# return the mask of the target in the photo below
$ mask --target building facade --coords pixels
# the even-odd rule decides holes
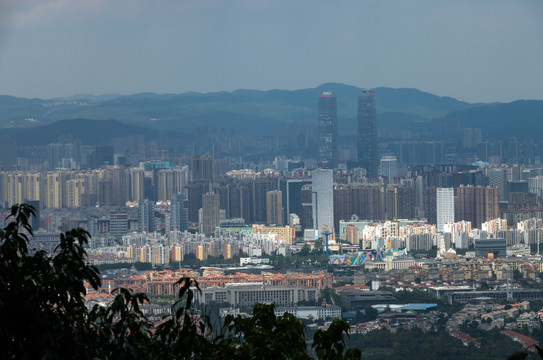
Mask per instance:
[[[443,232],[445,223],[446,224],[454,223],[455,218],[454,217],[455,213],[454,200],[454,188],[436,188],[436,205],[437,225],[437,229],[439,232]]]
[[[266,194],[266,206],[267,224],[283,225],[283,215],[282,196],[282,192],[277,190],[272,191],[268,191]]]
[[[202,216],[201,220],[200,229],[201,233],[208,234],[213,233],[216,227],[220,226],[220,199],[219,194],[210,192],[202,195]]]
[[[318,142],[319,148],[319,159],[322,166],[328,168],[334,168],[337,166],[338,154],[338,135],[337,112],[337,102],[336,95],[331,92],[324,92],[319,95],[318,108],[318,124],[319,138]]]
[[[312,191],[313,227],[320,232],[323,226],[334,227],[334,211],[333,178],[333,171],[326,169],[317,169],[312,172]]]
[[[369,176],[377,176],[378,172],[377,134],[377,117],[375,93],[373,91],[363,90],[360,94],[358,100],[358,109],[357,120],[358,124],[357,135],[357,142],[358,160],[359,166],[366,169]]]

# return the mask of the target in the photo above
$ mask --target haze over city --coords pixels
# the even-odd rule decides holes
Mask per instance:
[[[449,96],[469,102],[507,102],[519,99],[543,99],[543,72],[539,69],[543,59],[543,3],[537,0],[517,1],[340,1],[174,1],[22,0],[4,0],[0,5],[0,94],[22,97],[49,98],[79,94],[129,94],[142,92],[179,93],[190,91],[206,92],[241,89],[292,89],[311,88],[326,82],[340,82],[366,88],[382,86],[416,88],[442,96]]]

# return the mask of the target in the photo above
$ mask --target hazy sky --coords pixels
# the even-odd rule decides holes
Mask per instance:
[[[325,1],[317,0],[53,0],[0,0],[0,94],[46,98],[86,93],[91,94],[153,92],[161,93],[202,92],[240,89],[296,89],[313,87],[326,82],[341,82],[367,88],[382,86],[395,87],[410,87],[471,102],[510,101],[518,99],[543,99],[543,0],[352,0]]]

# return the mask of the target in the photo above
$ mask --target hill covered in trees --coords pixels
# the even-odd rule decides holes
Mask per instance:
[[[113,120],[156,130],[164,130],[182,133],[192,132],[198,127],[234,129],[238,133],[260,133],[273,130],[279,125],[315,123],[317,118],[317,104],[318,94],[323,91],[332,91],[337,93],[339,128],[344,133],[356,126],[357,101],[361,88],[338,83],[327,83],[314,88],[295,90],[238,90],[230,92],[167,94],[144,93],[125,96],[96,96],[84,95],[61,99],[25,99],[8,96],[0,96],[0,128],[30,128],[68,119]],[[507,137],[511,135],[509,123],[514,122],[518,124],[518,136],[530,136],[529,129],[535,129],[543,116],[543,100],[517,101],[510,103],[471,104],[453,98],[434,95],[417,89],[379,87],[374,89],[377,96],[377,108],[380,128],[401,128],[417,133],[423,132],[428,126],[440,121],[445,122],[458,121],[461,126],[482,127],[484,133],[494,137]]]

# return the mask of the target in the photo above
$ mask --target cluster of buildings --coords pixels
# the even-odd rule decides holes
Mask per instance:
[[[538,341],[514,330],[519,329],[532,329],[540,327],[541,310],[537,311],[530,311],[530,301],[525,301],[508,305],[502,305],[482,300],[479,304],[466,304],[463,309],[451,316],[447,321],[446,328],[450,335],[461,339],[466,346],[473,343],[476,347],[480,347],[480,342],[467,334],[459,330],[462,325],[473,322],[477,323],[479,329],[488,331],[495,328],[502,329],[501,333],[522,344],[525,349],[533,350]]]
[[[137,292],[143,292],[151,296],[177,296],[180,287],[179,280],[183,277],[190,277],[198,282],[201,292],[195,292],[196,301],[207,305],[212,301],[218,303],[227,303],[232,306],[252,306],[257,303],[274,303],[281,306],[293,306],[303,301],[316,303],[320,298],[320,290],[333,285],[333,275],[328,273],[299,273],[279,274],[267,273],[258,275],[254,274],[235,272],[231,274],[225,274],[218,270],[207,270],[202,273],[186,269],[180,269],[176,271],[153,271],[141,274],[130,274],[107,276],[102,282],[102,288],[97,292],[108,294],[114,289],[120,287],[129,288]],[[325,311],[322,316],[337,316],[337,308],[330,308],[329,311]]]
[[[261,225],[253,225],[252,232],[245,234],[238,233],[232,234],[216,234],[219,236],[206,236],[202,234],[193,234],[186,232],[173,231],[167,236],[154,233],[150,234],[134,232],[123,236],[121,246],[112,246],[109,251],[116,253],[118,258],[130,259],[134,261],[145,262],[156,264],[167,264],[171,262],[177,263],[182,261],[187,254],[193,254],[197,260],[207,260],[209,256],[224,259],[231,259],[242,254],[246,254],[251,257],[259,257],[265,254],[277,253],[287,255],[287,245],[292,244],[292,232],[288,227],[284,228],[268,227]],[[90,252],[92,261],[93,256],[106,249],[100,248]]]

